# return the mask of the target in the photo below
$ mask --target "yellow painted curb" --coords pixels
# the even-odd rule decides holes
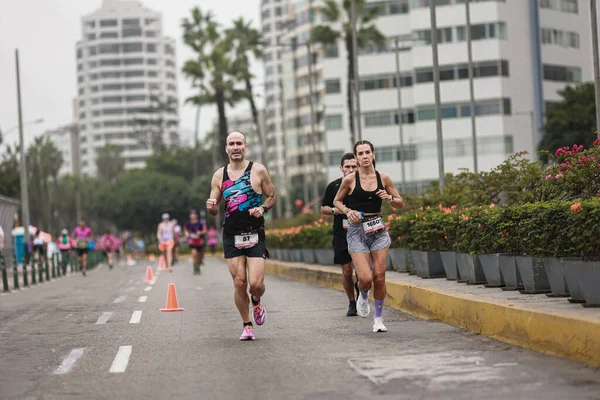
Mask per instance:
[[[545,312],[530,306],[515,304],[502,300],[485,299],[479,296],[452,292],[441,289],[433,289],[411,284],[387,281],[386,305],[421,318],[438,320],[512,344],[549,354],[579,361],[591,366],[600,367],[600,322]],[[341,272],[323,268],[307,266],[293,266],[273,261],[266,261],[266,273],[277,276],[336,289],[343,290]]]

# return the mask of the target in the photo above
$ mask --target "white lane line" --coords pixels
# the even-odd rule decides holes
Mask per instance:
[[[120,373],[125,372],[132,350],[131,344],[126,346],[120,346],[109,371],[111,373]]]
[[[152,290],[152,286],[149,286],[145,288],[145,289],[143,290],[147,292]]]
[[[142,315],[142,311],[134,311],[132,314],[132,315],[129,322],[131,324],[136,324],[140,323]]]
[[[138,302],[143,303],[145,303],[147,301],[148,297],[149,296],[140,296],[138,300]]]
[[[103,312],[96,322],[96,324],[104,324],[112,317],[113,313],[114,312]]]
[[[121,303],[125,301],[127,297],[127,295],[122,295],[120,296],[113,301],[113,303]]]
[[[80,357],[83,355],[86,348],[75,348],[71,350],[68,356],[64,358],[61,364],[54,372],[54,374],[64,374],[69,373]]]

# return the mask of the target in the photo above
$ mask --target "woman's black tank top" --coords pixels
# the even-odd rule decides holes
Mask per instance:
[[[377,188],[373,191],[365,191],[360,184],[359,172],[355,172],[355,187],[352,193],[347,196],[348,203],[348,207],[357,211],[362,211],[366,213],[381,213],[382,199],[377,196],[376,192],[384,188],[379,172],[375,170],[377,181]]]

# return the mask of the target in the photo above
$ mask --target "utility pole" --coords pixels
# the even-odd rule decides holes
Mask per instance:
[[[319,195],[318,185],[319,177],[317,145],[317,135],[315,127],[314,96],[313,73],[313,56],[311,47],[312,37],[312,21],[313,1],[309,0],[309,38],[306,43],[308,61],[309,87],[310,122],[311,128],[311,132],[310,136],[311,140],[313,157],[313,175],[311,179],[313,204],[315,215],[320,215],[320,205],[318,201]],[[306,162],[310,162],[310,158],[304,161]]]
[[[436,116],[436,125],[438,158],[439,182],[440,192],[443,192],[445,185],[444,158],[444,152],[442,128],[441,113],[440,87],[439,74],[438,45],[438,41],[436,15],[436,1],[430,1],[431,34],[433,62],[434,88]]]
[[[287,145],[286,126],[285,101],[283,81],[280,77],[278,83],[280,91],[281,116],[282,120],[281,126],[282,132],[283,158],[283,166],[284,172],[286,197],[285,206],[285,212],[284,214],[286,218],[291,218],[293,215],[292,209],[291,190],[291,183],[289,178],[289,174],[287,158]]]
[[[201,106],[199,101],[197,108],[195,126],[194,142],[193,169],[193,174],[192,183],[195,184],[197,183],[199,165],[198,154],[199,131],[200,117],[200,112]],[[202,89],[200,86],[199,96],[203,95],[202,94]]]
[[[472,133],[472,145],[474,169],[474,173],[478,173],[477,135],[476,128],[476,112],[474,94],[474,84],[472,52],[471,22],[470,17],[470,0],[465,0],[466,22],[467,45],[468,51],[468,73],[470,96],[470,113]]]
[[[355,122],[355,127],[358,133],[358,140],[362,141],[361,111],[360,102],[360,89],[359,74],[357,42],[356,19],[356,0],[351,0],[351,16],[352,38],[353,63],[354,67],[353,76],[354,83],[355,109],[353,111]]]
[[[598,32],[597,11],[596,0],[590,0],[591,21],[592,29],[592,46],[593,56],[594,72],[596,115],[596,125],[598,138],[600,138],[600,64],[599,55]]]
[[[29,212],[28,189],[28,180],[24,138],[22,113],[20,79],[19,56],[19,50],[15,48],[16,76],[17,90],[18,116],[21,159],[20,172],[20,186],[22,214],[22,224],[24,228],[24,242],[27,250],[29,243]]]
[[[401,92],[401,74],[400,70],[399,47],[399,38],[396,36],[395,43],[396,73],[397,94],[398,110],[398,116],[399,138],[400,144],[399,153],[401,165],[402,186],[402,190],[403,194],[407,193],[406,181],[405,162],[404,136],[403,133],[403,118]]]

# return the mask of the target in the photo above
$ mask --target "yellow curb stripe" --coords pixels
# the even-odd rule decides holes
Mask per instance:
[[[386,305],[421,318],[438,320],[515,345],[539,351],[548,354],[568,358],[596,367],[600,367],[600,322],[596,320],[589,320],[538,311],[529,306],[513,305],[501,300],[482,299],[472,295],[464,295],[426,288],[415,285],[388,281]],[[341,272],[314,267],[297,267],[267,260],[266,273],[276,276],[336,289],[343,290]]]

